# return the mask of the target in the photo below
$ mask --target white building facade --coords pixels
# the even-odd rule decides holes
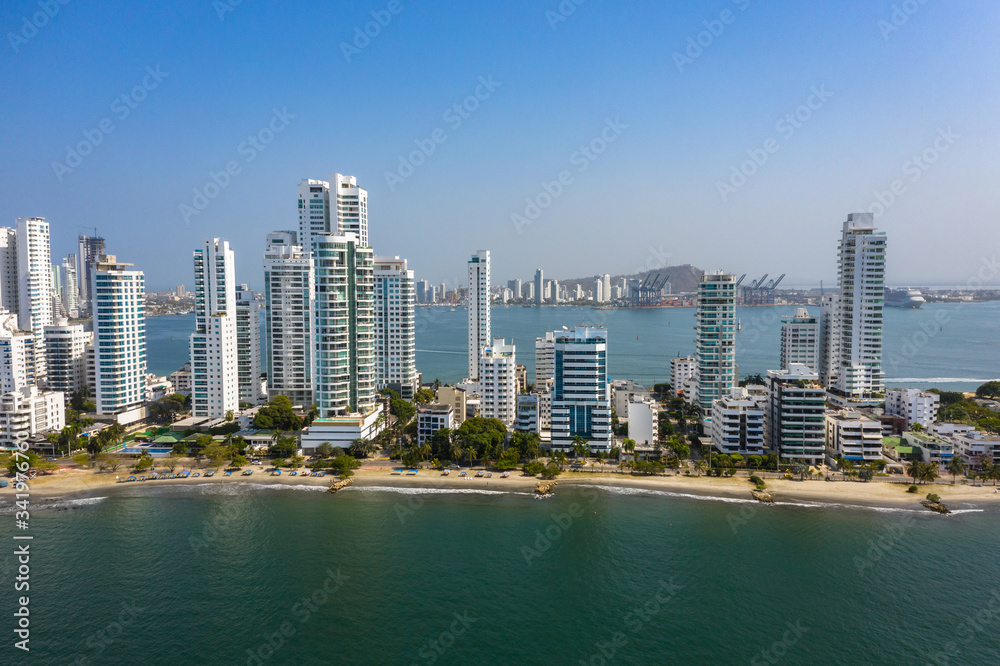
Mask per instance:
[[[763,455],[765,447],[765,406],[761,400],[751,394],[746,388],[735,387],[729,389],[727,395],[715,400],[711,414],[711,437],[713,446],[718,452],[726,454],[755,455]]]
[[[93,344],[93,332],[86,331],[83,324],[70,324],[65,320],[60,320],[44,329],[45,348],[47,357],[48,387],[52,390],[62,392],[68,396],[74,392],[83,389],[87,384],[85,351],[87,346]]]
[[[229,412],[238,412],[240,395],[237,344],[237,318],[235,272],[235,256],[227,241],[215,238],[206,241],[201,249],[194,251],[195,307],[196,329],[190,338],[190,355],[192,367],[192,416],[222,418]]]
[[[886,391],[885,414],[906,418],[906,429],[910,428],[916,423],[926,429],[937,421],[940,404],[940,395],[913,388],[906,389],[890,389]]]
[[[468,378],[474,382],[478,377],[479,361],[482,349],[490,344],[492,339],[490,288],[491,283],[490,252],[485,250],[479,250],[468,263]]]
[[[237,286],[235,295],[236,307],[237,360],[238,372],[239,402],[257,406],[267,400],[262,379],[262,354],[261,325],[263,314],[263,305],[255,291],[249,289],[245,283]]]
[[[268,234],[265,247],[264,270],[266,306],[265,313],[265,335],[267,347],[266,368],[269,398],[284,394],[295,404],[307,408],[313,404],[313,333],[314,267],[311,253],[299,245],[296,232],[281,231]]]
[[[497,418],[509,427],[515,422],[517,401],[516,360],[516,346],[508,343],[503,339],[495,339],[490,346],[483,349],[481,354],[478,380],[482,402],[482,415],[487,418]]]
[[[418,378],[415,360],[415,324],[414,315],[415,305],[414,272],[407,267],[407,261],[397,256],[375,256],[374,262],[375,327],[376,345],[376,385],[378,389],[389,388],[399,393],[404,400],[412,400],[418,387]]]
[[[697,401],[703,419],[710,418],[714,401],[728,395],[731,388],[736,384],[735,347],[736,317],[735,311],[736,289],[735,275],[718,272],[703,274],[698,286],[696,316],[696,359]]]
[[[788,370],[792,364],[800,364],[818,372],[819,366],[819,319],[810,315],[806,308],[797,308],[793,316],[782,318],[781,331],[780,365],[782,369]]]
[[[94,340],[94,369],[95,399],[98,413],[104,415],[116,414],[141,404],[145,398],[146,378],[145,292],[144,272],[133,269],[133,265],[117,261],[115,255],[106,255],[95,265],[93,279]]]
[[[602,328],[577,327],[572,331],[566,331],[556,334],[554,353],[554,381],[551,406],[551,447],[571,451],[575,436],[585,439],[592,450],[610,451],[612,446],[610,385],[607,366],[607,330]]]

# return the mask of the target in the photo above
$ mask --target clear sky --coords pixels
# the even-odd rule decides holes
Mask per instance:
[[[261,288],[264,234],[297,226],[296,184],[336,172],[354,175],[369,192],[370,237],[377,253],[407,256],[419,279],[465,282],[465,261],[479,248],[492,250],[494,282],[530,277],[539,265],[550,277],[567,278],[683,263],[752,275],[787,273],[786,285],[834,281],[839,229],[848,212],[869,210],[897,190],[877,222],[889,235],[888,281],[893,284],[964,284],[998,248],[1000,4],[874,0],[827,3],[744,0],[693,2],[571,0],[534,2],[277,2],[226,0],[153,3],[7,0],[0,5],[0,155],[0,224],[12,225],[18,216],[45,216],[51,224],[54,260],[72,251],[82,227],[98,227],[111,252],[145,270],[152,289],[192,283],[191,252],[204,237],[221,236],[233,242],[239,279]],[[204,208],[185,217],[181,205]]]

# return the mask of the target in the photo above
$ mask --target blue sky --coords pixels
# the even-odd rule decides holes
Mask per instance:
[[[840,225],[849,212],[869,210],[897,186],[878,223],[889,235],[889,283],[919,285],[965,283],[1000,246],[997,194],[999,4],[911,0],[892,24],[895,2],[603,2],[557,2],[353,2],[173,2],[147,6],[121,2],[50,2],[50,17],[34,32],[23,23],[41,10],[36,1],[9,0],[0,7],[0,123],[0,224],[12,224],[17,216],[44,215],[52,225],[53,257],[69,254],[82,227],[98,227],[111,252],[143,269],[153,290],[192,281],[191,252],[205,236],[223,236],[234,243],[239,279],[261,288],[264,234],[296,226],[296,185],[302,178],[351,173],[369,190],[370,236],[377,253],[405,255],[420,278],[464,282],[465,260],[479,248],[492,250],[494,281],[530,276],[538,265],[558,279],[630,271],[668,261],[755,275],[787,273],[786,284],[833,282]],[[181,211],[232,161],[239,171],[196,216]],[[385,177],[435,133],[444,139],[402,182]],[[362,48],[344,49],[374,16],[389,20]],[[101,141],[68,172],[67,147],[88,141],[85,132]],[[284,120],[261,151],[242,143],[271,125],[276,109]],[[525,199],[547,205],[530,224],[516,225],[514,216],[532,212]],[[465,118],[445,114],[478,91]],[[579,149],[590,144],[602,151],[585,158]],[[805,121],[778,123],[797,111]],[[752,175],[730,181],[734,167]]]

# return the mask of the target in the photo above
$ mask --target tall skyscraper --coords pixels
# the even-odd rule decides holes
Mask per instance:
[[[593,300],[596,302],[603,302],[607,300],[607,296],[604,292],[604,282],[602,276],[595,276],[594,281]]]
[[[245,283],[236,287],[236,322],[239,401],[253,405],[261,404],[267,397],[261,389],[262,385],[261,378],[262,371],[261,334],[262,305],[257,293],[249,289]]]
[[[780,359],[782,369],[787,371],[792,363],[803,364],[813,371],[817,371],[819,366],[819,320],[809,314],[806,308],[797,308],[793,317],[782,317]]]
[[[307,251],[311,249],[313,240],[316,235],[342,235],[348,233],[354,233],[361,248],[368,246],[367,191],[357,186],[356,177],[339,174],[330,174],[328,181],[305,179],[298,186],[299,231],[298,241]]]
[[[0,309],[0,395],[20,390],[25,387],[36,385],[36,337],[33,333],[20,330],[17,321],[17,315]]]
[[[0,307],[17,316],[19,315],[18,253],[16,229],[8,227],[0,227]]]
[[[312,311],[314,295],[314,264],[310,252],[299,245],[296,232],[280,231],[268,234],[265,247],[264,270],[266,306],[265,317],[265,335],[267,343],[266,369],[269,398],[284,394],[295,404],[308,409],[314,402],[312,381],[314,352],[313,323]]]
[[[79,284],[76,263],[76,255],[71,254],[64,258],[59,268],[59,271],[62,284],[62,301],[64,309],[69,317],[75,317],[79,316]]]
[[[415,299],[417,303],[432,303],[431,294],[431,290],[429,282],[426,280],[421,280],[416,282],[416,288]]]
[[[22,330],[35,332],[40,336],[45,326],[51,325],[53,321],[52,307],[51,255],[50,251],[49,224],[42,218],[17,218],[17,257],[19,292],[19,325]]]
[[[91,303],[93,291],[93,269],[105,253],[105,238],[80,235],[78,239],[78,252],[76,256],[76,264],[79,293],[79,303],[81,308],[88,312],[91,312]]]
[[[315,265],[315,298],[313,307],[315,328],[314,399],[321,419],[355,414],[366,415],[376,410],[375,343],[373,253],[370,247],[359,246],[355,234],[349,233],[342,236],[326,235],[314,237],[313,258]]]
[[[417,389],[418,379],[415,360],[414,294],[414,272],[408,269],[406,260],[397,256],[389,257],[376,256],[374,262],[375,331],[376,341],[376,385],[378,389],[389,388],[400,393],[405,400],[412,400]]]
[[[611,445],[611,400],[607,364],[607,331],[602,328],[577,327],[572,331],[556,332],[554,348],[554,385],[551,398],[551,444],[553,448],[567,450],[571,449],[577,436],[585,438],[592,450],[610,451]]]
[[[490,288],[491,283],[490,266],[490,251],[481,250],[472,256],[468,264],[468,364],[469,379],[474,381],[478,378],[479,362],[482,349],[490,344],[492,337],[491,325]]]
[[[535,273],[534,279],[535,291],[535,300],[536,304],[541,304],[545,302],[545,289],[544,274],[542,269],[538,268]]]
[[[145,400],[146,377],[146,350],[144,309],[145,303],[144,272],[132,269],[132,264],[118,262],[114,255],[106,255],[95,263],[93,277],[94,342],[94,369],[95,399],[98,413],[104,415],[115,414],[141,404]]]
[[[884,399],[884,374],[881,366],[883,342],[883,313],[886,237],[884,232],[876,232],[873,213],[852,213],[844,224],[839,251],[839,300],[837,308],[837,337],[839,344],[838,376],[829,390],[831,402],[842,407],[876,405]]]
[[[535,385],[537,391],[545,388],[547,382],[554,380],[554,352],[556,335],[563,334],[562,330],[561,332],[546,332],[545,337],[537,337],[535,343]]]
[[[507,285],[509,289],[513,292],[513,298],[519,300],[522,296],[521,292],[522,290],[522,281],[519,279],[513,279],[508,281]]]
[[[825,451],[825,429],[826,393],[822,385],[818,382],[819,376],[814,370],[802,364],[794,363],[780,371],[770,370],[767,374],[768,400],[765,433],[770,450],[778,454],[782,463],[801,462],[807,464],[819,464],[823,462]]]
[[[819,374],[819,380],[823,385],[828,387],[834,384],[838,375],[840,353],[839,352],[839,334],[837,314],[839,299],[839,294],[834,293],[822,294],[821,300],[819,346],[819,365],[817,369]]]
[[[735,336],[736,326],[735,303],[736,276],[718,271],[704,274],[698,286],[696,317],[696,357],[697,401],[703,420],[711,419],[713,401],[728,395],[735,384]]]
[[[229,411],[238,411],[239,397],[235,279],[235,256],[227,241],[215,238],[206,241],[201,249],[194,251],[195,307],[196,329],[190,338],[190,350],[192,366],[192,416],[222,418]]]
[[[503,339],[494,339],[491,345],[483,348],[480,359],[479,377],[480,391],[482,399],[482,416],[498,419],[508,426],[513,424],[516,416],[516,408],[518,392],[516,378],[516,349],[514,344],[509,344]]]
[[[602,280],[602,288],[603,300],[607,302],[612,300],[611,280],[611,276],[608,274],[604,274]]]

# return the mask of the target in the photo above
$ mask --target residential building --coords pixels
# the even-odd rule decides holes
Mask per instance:
[[[342,235],[353,232],[360,248],[368,246],[368,195],[366,190],[357,186],[356,177],[338,174],[331,174],[328,181],[305,179],[301,181],[298,187],[298,200],[299,220],[298,241],[303,248],[310,252],[315,235]]]
[[[418,435],[418,443],[422,445],[429,440],[439,431],[446,428],[450,430],[455,427],[454,422],[453,407],[449,405],[433,404],[427,404],[419,407],[417,415]]]
[[[281,231],[268,234],[264,253],[265,307],[265,334],[267,349],[265,372],[267,376],[269,399],[281,394],[289,397],[293,404],[308,408],[313,404],[313,324],[312,311],[315,291],[314,278],[314,262],[310,252],[298,244],[296,231]]]
[[[376,352],[376,384],[378,389],[388,388],[397,392],[406,400],[412,400],[418,387],[418,377],[415,360],[414,271],[407,268],[407,261],[398,257],[375,256],[374,262],[375,330]]]
[[[518,432],[539,434],[541,430],[541,426],[539,410],[539,394],[523,394],[517,396],[516,411],[516,417],[514,426],[514,430]]]
[[[985,433],[968,424],[948,423],[934,423],[929,429],[929,433],[954,444],[954,454],[960,456],[965,464],[969,466],[980,467],[985,464],[1000,464],[1000,435]]]
[[[593,300],[596,302],[603,302],[609,299],[604,291],[604,282],[602,276],[595,276],[594,281]]]
[[[684,357],[678,356],[670,359],[670,380],[672,389],[676,393],[682,393],[685,401],[694,403],[695,396],[689,395],[685,388],[686,381],[694,378],[697,370],[697,360],[693,357],[688,356]]]
[[[63,307],[68,317],[75,317],[79,316],[80,307],[79,296],[79,286],[75,255],[71,254],[63,259],[61,264],[58,268],[62,288],[61,295]]]
[[[572,331],[557,332],[554,349],[554,382],[551,405],[551,447],[571,451],[575,437],[581,437],[586,440],[592,450],[610,451],[612,446],[610,385],[607,367],[607,329],[578,326]]]
[[[436,403],[450,405],[453,409],[453,417],[454,427],[458,427],[466,420],[467,414],[467,405],[468,395],[466,391],[460,388],[454,387],[442,386],[437,389],[436,394]]]
[[[236,315],[237,357],[239,395],[239,402],[254,405],[262,404],[267,398],[262,379],[263,371],[262,363],[261,328],[263,313],[263,305],[256,292],[249,289],[247,284],[239,284],[235,291]]]
[[[839,373],[840,344],[838,318],[839,294],[823,294],[821,298],[818,370],[820,382],[826,386],[833,386]]]
[[[235,272],[235,256],[227,241],[215,238],[206,241],[201,249],[194,251],[195,311],[196,329],[190,338],[193,392],[192,397],[192,416],[219,418],[238,411],[240,394],[237,343],[237,318]]]
[[[56,321],[54,325],[45,327],[44,337],[47,360],[47,381],[49,389],[69,395],[87,386],[86,363],[85,352],[88,345],[92,345],[94,340],[93,332],[86,331],[83,324],[69,324],[66,319]]]
[[[527,378],[527,367],[518,363],[515,367],[515,374],[516,392],[519,394],[527,392],[528,385]]]
[[[545,289],[544,274],[542,268],[538,268],[535,273],[534,282],[535,304],[542,304],[546,301],[545,294]]]
[[[536,388],[543,388],[547,382],[554,379],[554,357],[555,339],[558,332],[546,332],[545,336],[536,338],[535,345],[535,382]],[[564,332],[569,330],[564,328]]]
[[[955,454],[956,444],[952,441],[925,433],[908,431],[902,434],[901,443],[902,447],[910,447],[912,457],[919,457],[921,461],[936,465],[940,473],[946,471],[948,463],[950,463]]]
[[[873,406],[882,402],[884,390],[884,374],[881,366],[883,342],[883,313],[886,237],[884,232],[876,232],[873,213],[853,213],[844,224],[839,253],[839,300],[837,308],[837,336],[839,343],[838,375],[829,389],[831,403],[843,407]]]
[[[731,387],[727,394],[714,401],[711,414],[710,429],[712,444],[717,451],[724,454],[763,455],[765,446],[764,428],[765,420],[765,403],[752,394],[745,388]]]
[[[631,380],[613,380],[611,384],[612,403],[614,412],[621,421],[627,421],[629,417],[629,404],[634,398],[643,399],[651,398],[651,394],[648,388],[637,385]]]
[[[36,372],[40,383],[44,382],[46,371],[43,336],[44,327],[53,324],[53,302],[49,224],[42,218],[28,217],[30,218],[17,218],[17,257],[19,292],[18,298],[19,310],[19,326],[21,330],[33,332],[37,336],[36,347]]]
[[[715,400],[727,396],[736,383],[735,343],[736,321],[735,309],[736,291],[736,280],[734,275],[718,271],[702,275],[698,288],[696,315],[696,357],[697,402],[704,420],[710,418]]]
[[[791,364],[802,364],[814,371],[819,371],[819,319],[809,314],[806,308],[797,308],[793,317],[782,317],[781,332],[781,368],[788,370]]]
[[[882,443],[881,424],[876,420],[853,410],[835,409],[827,411],[825,421],[826,454],[829,462],[841,456],[856,463],[863,462],[874,462],[882,459]]]
[[[516,372],[516,346],[508,343],[503,339],[494,339],[491,346],[483,348],[481,353],[478,380],[482,402],[482,415],[487,418],[496,418],[508,426],[513,425],[516,414],[517,387]]]
[[[492,338],[491,323],[490,290],[491,279],[490,272],[490,252],[485,250],[480,250],[468,261],[468,378],[473,381],[477,379],[482,348],[490,344]]]
[[[767,376],[768,395],[765,426],[765,440],[769,449],[777,454],[781,463],[786,464],[799,462],[809,465],[817,465],[823,463],[825,450],[826,390],[818,381],[818,373],[804,364],[790,363],[788,368],[768,371]]]
[[[78,252],[76,256],[76,269],[79,293],[79,307],[86,312],[91,312],[93,295],[93,273],[97,264],[106,253],[105,239],[97,236],[92,237],[79,234],[78,241]]]
[[[612,300],[611,280],[611,276],[608,274],[604,274],[602,277],[602,289],[603,301],[607,302]]]
[[[169,380],[173,386],[176,393],[180,393],[186,395],[190,395],[192,388],[192,381],[191,364],[189,360],[181,369],[176,371],[169,376]]]
[[[31,385],[0,395],[0,449],[14,449],[18,443],[36,435],[52,432],[60,432],[65,426],[65,397],[63,393],[52,391],[41,391],[38,387]]]
[[[8,227],[0,227],[0,308],[16,315],[20,313],[19,300],[18,249],[16,229]]]
[[[416,282],[415,289],[415,298],[417,303],[429,303],[433,302],[431,295],[430,283],[426,280],[421,280]]]
[[[886,390],[885,407],[885,413],[889,415],[904,417],[906,422],[905,427],[909,430],[916,423],[926,429],[936,422],[940,405],[940,395],[913,388],[907,389],[890,389]]]
[[[99,415],[119,414],[141,404],[145,398],[146,376],[145,294],[144,272],[132,269],[134,265],[118,261],[114,255],[105,255],[95,264],[93,276],[94,346],[94,366],[95,400]]]
[[[37,384],[36,367],[36,348],[37,336],[33,333],[20,330],[17,322],[18,316],[5,310],[0,310],[0,393],[4,394]]]
[[[655,400],[634,394],[627,404],[628,437],[636,442],[637,447],[643,447],[650,446],[655,448],[658,442],[658,431],[659,409]]]

